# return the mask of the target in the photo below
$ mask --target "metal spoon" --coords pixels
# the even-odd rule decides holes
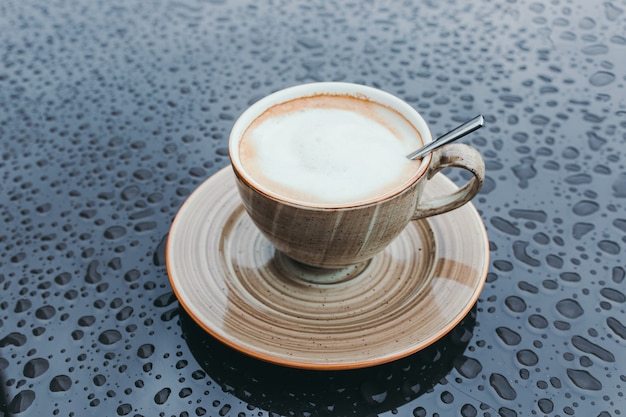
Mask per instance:
[[[444,145],[454,141],[482,127],[484,123],[484,119],[482,115],[479,115],[474,118],[443,135],[428,144],[408,155],[407,156],[408,159],[417,159],[438,148]]]

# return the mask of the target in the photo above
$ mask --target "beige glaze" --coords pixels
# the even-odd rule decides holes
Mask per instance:
[[[267,239],[271,241],[277,249],[291,258],[308,265],[326,268],[335,268],[359,263],[369,259],[382,250],[404,230],[410,220],[436,215],[459,207],[468,202],[479,191],[484,179],[484,165],[481,157],[475,149],[465,145],[453,144],[433,152],[433,161],[428,167],[428,174],[421,176],[402,192],[374,203],[354,207],[316,208],[294,204],[262,193],[236,171],[237,185],[245,208],[252,220]],[[447,195],[439,197],[434,201],[422,200],[422,191],[428,179],[444,168],[452,166],[460,167],[472,171],[473,177],[464,187]]]
[[[268,96],[256,103],[240,116],[230,134],[229,151],[243,205],[254,223],[268,240],[280,251],[296,261],[315,267],[334,268],[358,264],[371,258],[382,250],[402,232],[411,220],[431,216],[449,211],[469,202],[479,190],[484,180],[484,163],[478,151],[466,145],[455,144],[444,147],[423,158],[415,176],[399,190],[375,200],[361,204],[339,205],[294,201],[267,190],[245,171],[239,154],[240,150],[239,141],[249,125],[267,110],[278,103],[300,97],[323,95],[352,95],[363,100],[374,101],[395,110],[411,123],[426,143],[432,140],[428,127],[417,111],[395,96],[370,87],[345,83],[312,83],[286,89]],[[457,167],[471,172],[472,178],[462,188],[432,201],[422,199],[422,190],[429,180],[442,168]]]
[[[236,349],[260,359],[288,366],[312,369],[344,369],[371,366],[401,358],[428,346],[450,331],[473,307],[485,282],[489,257],[487,237],[480,217],[471,202],[450,213],[412,222],[380,253],[369,262],[337,271],[326,271],[302,266],[279,254],[251,221],[241,204],[231,169],[227,167],[203,183],[185,202],[172,225],[167,244],[167,268],[172,286],[183,307],[197,323],[218,339]],[[428,183],[424,193],[427,198],[455,191],[456,185],[439,173]]]

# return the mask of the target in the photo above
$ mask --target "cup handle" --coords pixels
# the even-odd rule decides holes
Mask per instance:
[[[412,220],[420,219],[444,213],[457,208],[470,201],[479,191],[484,181],[485,167],[482,157],[476,149],[470,146],[463,144],[449,144],[433,152],[430,166],[427,176],[427,181],[440,171],[446,168],[453,167],[461,168],[470,172],[473,176],[468,182],[454,192],[450,194],[419,202],[413,215]]]

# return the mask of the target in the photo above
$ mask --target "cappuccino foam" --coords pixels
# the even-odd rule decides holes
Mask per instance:
[[[328,205],[347,205],[367,202],[400,190],[417,175],[421,162],[408,160],[405,156],[422,145],[421,135],[412,124],[396,111],[381,104],[350,96],[319,95],[292,100],[270,108],[253,121],[244,133],[239,144],[239,156],[242,167],[249,177],[272,194],[295,202]]]

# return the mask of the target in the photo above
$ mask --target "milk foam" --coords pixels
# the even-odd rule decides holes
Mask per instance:
[[[421,162],[408,160],[405,155],[421,146],[422,142],[419,134],[411,124],[398,113],[381,105],[351,97],[320,96],[303,99],[299,99],[274,107],[258,118],[246,131],[239,147],[241,162],[244,169],[254,180],[272,192],[286,198],[302,202],[342,205],[370,200],[401,187],[417,173]]]

